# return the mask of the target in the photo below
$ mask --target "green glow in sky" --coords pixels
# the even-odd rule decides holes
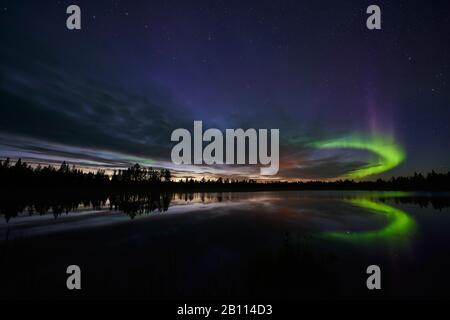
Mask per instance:
[[[362,167],[354,170],[346,174],[346,178],[361,178],[376,174],[382,173],[395,167],[405,159],[405,154],[400,146],[391,139],[382,135],[373,135],[372,137],[362,138],[364,137],[354,135],[352,136],[315,142],[310,145],[320,149],[354,149],[367,150],[374,153],[378,156],[377,160]]]
[[[416,225],[414,220],[409,215],[403,211],[394,207],[365,198],[356,198],[348,201],[352,204],[362,208],[367,209],[376,214],[383,215],[389,220],[388,225],[381,229],[371,231],[355,232],[325,232],[324,237],[329,238],[343,240],[359,243],[360,242],[371,242],[379,240],[385,240],[404,239],[414,230]]]

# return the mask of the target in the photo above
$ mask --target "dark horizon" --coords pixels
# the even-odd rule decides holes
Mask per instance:
[[[226,176],[210,179],[203,177],[199,179],[187,178],[173,181],[173,176],[170,170],[163,168],[154,168],[137,164],[124,169],[114,169],[112,175],[107,174],[105,170],[101,169],[86,172],[64,161],[58,166],[49,165],[45,166],[31,166],[19,158],[14,164],[8,157],[5,161],[0,160],[0,188],[4,189],[53,188],[102,188],[108,190],[112,188],[117,188],[122,191],[150,188],[166,192],[189,191],[219,191],[298,190],[376,190],[427,191],[450,191],[450,171],[445,173],[438,173],[433,170],[425,174],[416,172],[410,176],[399,176],[388,179],[367,180],[357,179],[339,179],[328,181],[319,180],[295,181],[242,179]]]

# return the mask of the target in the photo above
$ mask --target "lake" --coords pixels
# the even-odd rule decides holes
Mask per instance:
[[[271,192],[152,194],[128,194],[92,198],[69,198],[58,201],[41,199],[22,201],[5,198],[0,199],[0,298],[144,298],[148,299],[303,298],[350,298],[373,299],[408,298],[449,298],[450,274],[450,194],[442,193],[307,191]],[[82,291],[69,291],[66,287],[66,267],[74,264],[80,266],[82,274]],[[366,286],[366,267],[374,264],[381,268],[382,290],[368,290]]]

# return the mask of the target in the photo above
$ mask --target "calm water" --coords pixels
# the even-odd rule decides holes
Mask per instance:
[[[450,195],[395,192],[281,192],[124,195],[92,199],[67,199],[59,201],[16,201],[0,199],[0,297],[59,297],[68,298],[115,297],[160,299],[183,298],[370,298],[449,298],[450,274]],[[78,292],[65,290],[66,266],[78,264],[82,270],[83,290]],[[366,290],[366,267],[372,264],[380,265],[382,273],[382,290],[375,292]]]

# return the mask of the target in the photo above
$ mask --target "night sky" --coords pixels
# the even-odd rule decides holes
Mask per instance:
[[[171,131],[181,127],[192,130],[193,120],[202,120],[205,128],[280,128],[280,170],[276,179],[308,179],[344,177],[359,169],[378,165],[383,155],[370,148],[319,148],[321,141],[358,139],[366,143],[392,144],[405,155],[399,164],[369,178],[386,177],[434,170],[441,172],[450,170],[449,142],[450,138],[450,6],[447,1],[153,1],[12,1],[0,1],[1,44],[0,54],[0,158],[25,158],[28,162],[58,163],[64,160],[82,167],[120,168],[135,163],[179,170],[178,176],[238,175],[258,178],[259,167],[191,166],[177,167],[170,161]],[[70,32],[66,27],[66,7],[71,4],[80,5],[82,14],[82,30]],[[371,4],[380,5],[382,12],[382,31],[366,29],[366,8]]]

